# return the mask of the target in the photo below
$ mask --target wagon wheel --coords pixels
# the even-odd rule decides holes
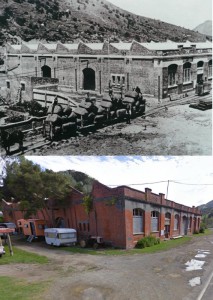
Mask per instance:
[[[80,244],[79,242],[81,248],[85,248],[86,246],[86,241],[84,240],[80,240]]]
[[[96,241],[93,245],[93,249],[97,249],[99,245],[98,244]]]

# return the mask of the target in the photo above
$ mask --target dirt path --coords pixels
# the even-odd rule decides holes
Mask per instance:
[[[74,137],[65,142],[63,141],[51,146],[47,146],[42,149],[27,153],[27,155],[212,155],[212,110],[202,111],[191,108],[187,105],[169,107],[167,111],[163,110],[152,116],[148,116],[145,120],[141,117],[132,120],[131,124],[120,123],[103,128],[86,136]]]
[[[22,249],[38,253],[43,255],[47,255],[51,260],[50,264],[39,266],[34,264],[30,265],[19,264],[8,266],[0,266],[0,275],[18,276],[32,281],[43,280],[51,280],[51,286],[47,293],[43,296],[43,300],[66,300],[70,299],[75,300],[79,299],[88,300],[109,299],[118,300],[140,299],[195,300],[213,267],[213,235],[205,237],[196,237],[189,243],[168,251],[151,254],[141,254],[118,256],[113,256],[74,254],[56,249],[43,244],[23,244],[16,245]],[[205,257],[205,263],[202,270],[186,272],[185,268],[185,263],[195,257],[199,250],[209,250],[210,254]],[[201,285],[193,287],[189,286],[189,280],[197,276],[201,277]]]

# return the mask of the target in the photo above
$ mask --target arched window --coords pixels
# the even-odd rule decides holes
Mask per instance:
[[[168,69],[168,85],[171,86],[175,85],[177,80],[177,65],[175,64],[173,64],[169,66]]]
[[[152,211],[151,214],[151,231],[154,232],[159,230],[159,212],[157,211]]]
[[[197,68],[203,68],[204,62],[203,61],[199,61],[197,64]]]
[[[165,219],[170,222],[171,217],[171,213],[167,212],[165,215]]]
[[[41,68],[42,72],[42,77],[52,78],[51,77],[51,68],[49,66],[45,65]]]
[[[183,82],[190,82],[191,80],[191,64],[190,62],[186,62],[183,66]]]
[[[212,61],[211,59],[208,63],[208,78],[211,78],[212,76]]]
[[[179,215],[175,215],[174,224],[174,230],[178,230],[179,228]]]
[[[144,212],[143,210],[139,208],[135,208],[134,210],[133,208],[133,234],[135,234],[144,232]]]

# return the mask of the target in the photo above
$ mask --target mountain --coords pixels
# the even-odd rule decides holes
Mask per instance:
[[[202,214],[211,214],[213,217],[213,200],[212,200],[207,203],[199,206],[197,207],[201,210]]]
[[[204,22],[196,27],[194,30],[195,31],[199,32],[199,33],[207,35],[212,36],[212,20],[208,20]]]
[[[20,43],[20,38],[25,41],[36,40],[48,41],[75,42],[81,40],[85,42],[102,42],[106,39],[110,39],[111,42],[126,41],[131,41],[134,39],[140,42],[159,41],[172,40],[177,42],[189,40],[196,42],[205,40],[205,36],[197,32],[157,20],[133,14],[118,7],[105,0],[0,0],[0,22],[1,26],[0,35],[0,45],[6,41]]]
[[[213,228],[213,200],[212,200],[207,203],[199,206],[197,207],[200,209],[203,216],[202,215],[202,220],[206,227],[211,228]]]
[[[62,171],[58,172],[66,175],[71,178],[72,183],[73,187],[85,193],[90,193],[92,189],[93,183],[95,179],[92,178],[86,174],[85,173],[73,170],[65,170],[67,171]]]

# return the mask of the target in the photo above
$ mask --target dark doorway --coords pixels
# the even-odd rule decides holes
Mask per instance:
[[[30,226],[32,235],[36,236],[35,225],[33,222],[30,222]]]
[[[42,72],[42,77],[52,78],[51,77],[51,68],[49,66],[45,65],[41,68]]]
[[[197,77],[197,83],[202,83],[203,81],[203,74],[198,74]]]
[[[93,69],[89,68],[85,68],[83,71],[83,76],[84,74],[83,81],[83,86],[84,90],[95,90],[95,71]]]

